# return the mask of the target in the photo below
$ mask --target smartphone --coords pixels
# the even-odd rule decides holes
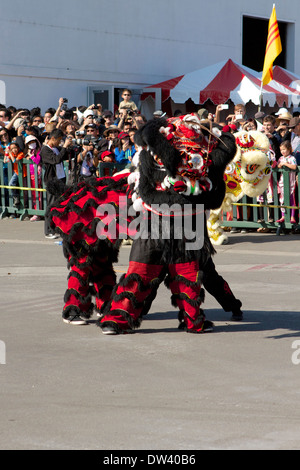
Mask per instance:
[[[229,109],[229,105],[227,104],[222,104],[221,107],[222,110]]]
[[[243,120],[243,115],[242,114],[238,114],[234,117],[236,117],[236,120]]]

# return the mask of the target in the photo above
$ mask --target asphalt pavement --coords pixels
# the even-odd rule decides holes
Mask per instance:
[[[1,313],[0,336],[0,417],[0,450],[153,450],[165,449],[170,451],[229,450],[275,450],[300,449],[300,443],[300,235],[285,235],[249,233],[229,235],[229,244],[220,246],[214,260],[218,270],[229,283],[234,293],[243,302],[244,322],[235,322],[208,293],[203,305],[208,319],[214,322],[214,332],[197,335],[178,330],[177,313],[170,303],[170,293],[163,284],[140,328],[132,335],[104,336],[95,325],[95,315],[88,326],[73,326],[62,323],[61,314],[68,273],[61,246],[43,237],[43,222],[21,221],[17,219],[2,219],[0,223],[0,307]],[[127,269],[130,246],[122,246],[116,270],[119,276]]]

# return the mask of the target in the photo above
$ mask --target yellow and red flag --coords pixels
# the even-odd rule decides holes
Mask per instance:
[[[269,21],[267,42],[265,55],[263,71],[262,76],[262,85],[268,84],[273,78],[273,63],[276,58],[282,51],[282,47],[278,25],[276,15],[275,4],[273,4],[273,8],[271,16]]]

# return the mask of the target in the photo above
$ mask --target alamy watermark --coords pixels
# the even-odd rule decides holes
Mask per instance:
[[[6,347],[5,342],[0,340],[0,365],[2,364],[6,364]]]
[[[182,206],[179,204],[153,204],[142,211],[138,211],[134,209],[133,205],[127,207],[127,196],[119,196],[118,207],[110,203],[98,205],[96,216],[100,219],[97,225],[96,232],[99,239],[104,239],[108,237],[112,239],[127,239],[129,235],[134,239],[157,239],[168,240],[172,237],[179,240],[185,240],[185,246],[186,250],[198,250],[203,247],[204,239],[205,210],[203,204],[185,204]]]
[[[296,349],[295,350],[292,354],[291,360],[294,365],[299,365],[300,363],[300,340],[294,340],[292,344],[292,349]]]

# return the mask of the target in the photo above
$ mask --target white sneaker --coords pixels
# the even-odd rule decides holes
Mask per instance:
[[[45,238],[50,239],[55,239],[59,238],[59,235],[55,234],[49,234],[45,235]]]

